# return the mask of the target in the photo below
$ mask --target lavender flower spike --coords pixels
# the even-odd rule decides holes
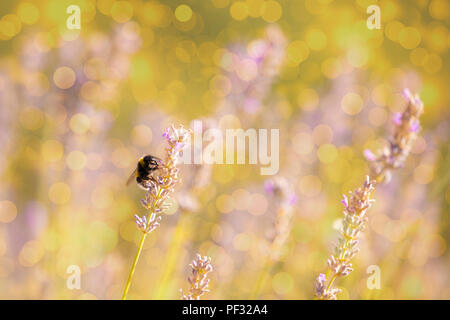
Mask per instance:
[[[371,178],[380,181],[389,182],[390,170],[402,167],[411,149],[419,131],[420,131],[420,124],[419,119],[423,111],[423,104],[418,95],[412,95],[409,89],[405,89],[403,95],[409,104],[402,113],[395,114],[394,119],[395,126],[393,134],[389,141],[389,145],[382,150],[381,154],[377,157],[367,149],[364,153],[365,157],[370,163],[370,174]]]
[[[163,135],[166,139],[168,143],[166,150],[166,160],[162,163],[160,172],[149,180],[146,180],[144,186],[147,191],[144,199],[140,200],[142,204],[147,211],[147,215],[141,216],[135,215],[135,219],[138,229],[142,232],[142,236],[138,248],[122,297],[123,301],[126,299],[140,254],[142,250],[146,236],[155,229],[160,226],[161,215],[167,208],[166,200],[173,191],[175,186],[179,180],[177,164],[180,154],[184,146],[190,142],[190,137],[191,131],[186,129],[181,126],[177,128],[173,125],[167,129]]]
[[[211,258],[206,256],[202,257],[199,253],[196,258],[190,265],[192,269],[192,276],[187,278],[190,285],[188,292],[182,294],[182,300],[200,300],[200,296],[209,291],[208,287],[209,285],[209,280],[207,276],[209,272],[213,271],[213,268],[211,264]]]
[[[316,279],[314,284],[315,288],[315,292],[317,297],[321,297],[325,300],[337,300],[337,294],[341,292],[341,290],[336,288],[332,288],[327,290],[327,282],[325,274],[321,273]]]
[[[163,135],[166,139],[169,145],[166,149],[166,161],[163,163],[159,174],[152,179],[145,181],[145,185],[147,192],[144,199],[141,200],[143,205],[149,212],[150,219],[136,217],[136,223],[139,229],[140,230],[145,233],[149,233],[159,226],[162,212],[167,209],[166,200],[173,191],[175,186],[179,180],[178,174],[179,170],[176,166],[181,152],[186,145],[190,142],[190,137],[191,131],[186,129],[181,126],[176,129],[173,125],[167,129]]]
[[[332,273],[331,277],[328,284],[326,280],[325,275],[321,274],[316,278],[315,287],[317,298],[326,300],[333,299],[337,299],[336,294],[341,291],[333,287],[333,282],[339,277],[345,277],[353,271],[351,260],[359,250],[358,246],[359,242],[358,238],[360,234],[364,229],[368,220],[366,212],[374,201],[372,197],[375,187],[374,188],[375,181],[367,177],[362,186],[349,194],[349,197],[344,196],[344,214],[343,225],[341,231],[341,237],[338,242],[333,253],[328,260],[328,266]]]

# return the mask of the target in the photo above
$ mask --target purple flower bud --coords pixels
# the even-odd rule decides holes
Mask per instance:
[[[264,184],[264,188],[266,192],[266,193],[271,194],[275,193],[274,192],[274,187],[275,189],[274,182],[271,180],[267,180]]]
[[[345,208],[348,208],[349,204],[348,203],[348,199],[346,195],[342,196],[345,198],[340,202],[344,204]]]
[[[169,130],[171,128],[167,127],[169,128],[166,128],[166,130],[163,134],[163,137],[167,139],[169,139],[170,135]]]
[[[298,200],[298,198],[296,194],[291,194],[290,196],[289,194],[288,202],[291,206],[292,204],[292,206],[297,204]]]
[[[321,272],[317,278],[317,280],[321,282],[325,282],[326,281],[326,277],[325,274],[322,273]]]
[[[367,148],[364,152],[364,154],[365,158],[369,161],[374,161],[376,160],[376,156],[368,149]]]
[[[326,292],[326,288],[325,286],[326,282],[326,278],[325,274],[321,273],[320,273],[318,277],[315,279],[315,283],[314,283],[316,295],[318,297],[324,298],[323,297]]]
[[[404,88],[403,93],[403,97],[408,101],[410,101],[412,99],[412,95],[409,89],[408,88]]]
[[[410,131],[413,132],[418,132],[420,127],[419,121],[415,121],[411,124],[410,129]]]
[[[415,100],[415,104],[418,106],[422,107],[423,106],[423,102],[421,101],[420,97],[416,96],[414,100]]]
[[[185,144],[186,143],[182,143],[178,142],[175,144],[175,149],[178,150],[180,150],[184,148]]]
[[[395,113],[393,118],[393,122],[397,125],[400,126],[402,122],[402,114],[400,113]]]

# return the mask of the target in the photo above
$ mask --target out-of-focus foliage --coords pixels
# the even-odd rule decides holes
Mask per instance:
[[[389,134],[392,114],[406,107],[400,95],[405,86],[420,94],[425,106],[421,133],[404,168],[395,171],[391,184],[377,188],[360,252],[353,261],[355,271],[341,283],[340,299],[409,299],[450,298],[449,259],[450,156],[449,151],[449,2],[445,0],[355,0],[244,0],[126,1],[104,0],[40,0],[0,2],[0,249],[0,298],[119,299],[140,238],[132,215],[144,213],[139,201],[143,190],[124,186],[140,155],[149,153],[160,156],[164,153],[163,130],[171,123],[189,124],[194,118],[221,128],[278,128],[280,132],[280,176],[287,178],[296,198],[291,221],[291,232],[277,262],[273,264],[261,289],[261,299],[312,299],[314,278],[326,268],[327,255],[338,235],[336,229],[342,216],[341,195],[360,185],[369,169],[361,154],[364,149],[378,150]],[[178,299],[187,284],[188,266],[197,252],[211,257],[214,268],[206,299],[249,298],[263,268],[280,203],[263,189],[266,177],[259,175],[259,165],[182,166],[183,183],[158,229],[147,238],[128,298],[142,299],[157,298]],[[75,4],[81,8],[81,30],[67,30],[67,6]],[[381,30],[367,28],[367,7],[373,3],[381,8]],[[369,290],[366,285],[368,266],[377,264],[381,271],[381,289]],[[71,264],[81,268],[81,290],[69,290],[66,285]]]

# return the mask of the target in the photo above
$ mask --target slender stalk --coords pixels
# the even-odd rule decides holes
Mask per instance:
[[[147,233],[143,233],[142,235],[138,249],[138,250],[134,259],[130,272],[124,291],[122,296],[122,300],[126,300],[126,299],[131,283],[135,270],[136,266],[140,256],[140,254],[142,250]]]
[[[135,270],[138,261],[140,256],[140,254],[143,248],[144,242],[148,233],[144,232],[143,233],[140,242],[131,270],[122,296],[122,300],[126,300],[127,294],[128,293]],[[160,189],[157,194],[157,195],[154,200],[150,211],[149,217],[151,216],[155,209],[156,204],[161,194],[162,189]],[[150,222],[150,219],[147,224],[147,227]]]
[[[171,279],[176,266],[179,259],[179,253],[186,235],[187,223],[187,217],[185,212],[180,212],[180,216],[176,225],[173,236],[165,257],[163,265],[165,266],[162,274],[160,282],[156,291],[155,299],[164,299],[167,290],[166,289]]]
[[[148,155],[143,157],[140,161],[148,165],[156,166],[161,172],[151,177],[140,182],[147,191],[145,198],[141,200],[141,203],[147,211],[147,215],[141,217],[136,214],[135,216],[137,227],[143,234],[141,238],[137,252],[122,296],[122,300],[126,299],[140,254],[142,250],[147,234],[151,232],[160,226],[161,216],[164,211],[168,208],[166,201],[169,195],[173,191],[176,184],[179,180],[178,173],[179,169],[176,166],[179,156],[183,149],[190,141],[191,130],[187,130],[180,126],[177,128],[173,125],[167,129],[162,136],[166,139],[169,145],[166,149],[166,161],[162,162],[161,160],[155,161],[154,157]]]
[[[282,250],[289,236],[291,228],[291,220],[293,212],[293,206],[296,201],[296,197],[289,182],[284,178],[280,177],[276,177],[273,179],[266,181],[265,186],[266,192],[274,196],[277,204],[276,208],[274,208],[274,212],[276,212],[276,218],[274,222],[274,231],[275,233],[271,241],[269,251],[264,263],[264,264],[251,295],[251,299],[257,299],[262,289],[266,282],[272,267],[275,262],[279,261]]]
[[[270,268],[271,262],[269,257],[268,256],[265,263],[263,268],[260,273],[252,293],[250,299],[253,300],[257,299],[262,288],[266,281]]]
[[[337,277],[337,275],[338,274],[334,273],[331,278],[329,283],[326,289],[326,291],[329,291],[331,288],[334,282]]]

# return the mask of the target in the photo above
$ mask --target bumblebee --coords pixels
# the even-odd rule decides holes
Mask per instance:
[[[127,186],[135,179],[138,185],[143,189],[147,189],[146,185],[146,181],[154,179],[152,175],[156,171],[161,168],[162,162],[160,158],[150,155],[145,155],[139,159],[138,163],[136,168],[130,176],[127,182]]]

